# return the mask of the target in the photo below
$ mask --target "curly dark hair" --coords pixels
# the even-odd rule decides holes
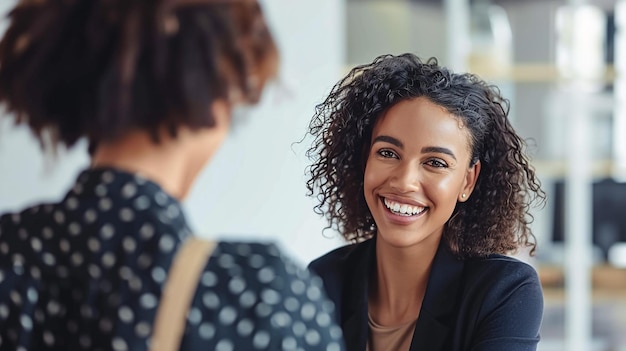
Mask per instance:
[[[376,234],[376,225],[367,205],[364,194],[364,171],[371,140],[372,130],[377,120],[392,106],[403,100],[424,97],[460,118],[469,129],[471,136],[472,165],[480,159],[481,169],[475,189],[468,201],[458,203],[444,229],[443,238],[458,257],[481,257],[496,253],[505,254],[513,252],[523,246],[530,247],[532,255],[537,244],[529,225],[533,218],[529,211],[534,202],[544,203],[545,195],[525,153],[526,144],[517,134],[508,120],[509,102],[501,96],[498,88],[488,84],[473,74],[457,74],[439,65],[434,57],[425,62],[415,55],[407,53],[398,56],[384,55],[375,59],[372,63],[356,67],[332,89],[325,101],[317,106],[308,131],[315,139],[306,154],[313,162],[307,169],[310,176],[307,185],[309,196],[316,196],[320,203],[314,207],[317,213],[326,217],[329,223],[327,229],[336,229],[348,242],[359,242],[370,238]]]
[[[132,130],[148,130],[158,142],[158,129],[166,128],[175,137],[178,127],[213,127],[215,122],[209,107],[213,101],[221,99],[229,103],[256,103],[265,83],[277,70],[278,52],[259,5],[255,0],[35,0],[20,2],[10,13],[10,24],[0,45],[0,103],[6,104],[8,111],[15,113],[16,123],[27,123],[43,144],[46,140],[71,146],[79,139],[86,136],[91,143],[112,140]]]

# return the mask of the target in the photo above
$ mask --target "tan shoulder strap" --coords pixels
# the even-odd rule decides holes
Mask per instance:
[[[168,275],[156,314],[150,349],[152,351],[174,351],[179,350],[188,312],[201,274],[208,259],[216,246],[215,242],[192,236],[186,240],[176,254]]]

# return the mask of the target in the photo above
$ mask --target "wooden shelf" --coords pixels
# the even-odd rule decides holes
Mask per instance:
[[[507,69],[503,68],[499,69],[495,69],[491,66],[483,64],[478,64],[470,65],[469,71],[487,80],[510,81],[521,83],[550,83],[567,82],[569,78],[562,76],[554,64],[536,63],[521,63],[514,65]],[[602,78],[599,82],[611,83],[615,80],[616,75],[613,65],[608,65]]]
[[[600,265],[592,268],[592,288],[607,293],[614,292],[618,293],[626,300],[626,268],[619,268],[608,265]],[[556,291],[563,288],[565,280],[562,266],[542,265],[537,268],[540,280],[544,289]]]
[[[561,178],[566,177],[568,170],[568,166],[567,161],[561,160],[534,160],[530,162],[535,168],[536,172],[542,177]],[[593,178],[605,178],[619,175],[626,178],[626,170],[622,172],[618,172],[617,166],[613,160],[597,160],[592,163],[591,174]]]
[[[566,82],[570,79],[561,75],[556,66],[556,65],[548,63],[519,63],[507,68],[502,68],[496,69],[493,65],[481,64],[474,64],[470,63],[468,71],[479,76],[483,79],[493,81],[510,81],[518,83],[553,83]],[[610,83],[614,81],[616,77],[614,66],[608,65],[602,79],[598,82]],[[343,75],[347,74],[351,69],[357,66],[357,64],[346,64],[343,68]]]

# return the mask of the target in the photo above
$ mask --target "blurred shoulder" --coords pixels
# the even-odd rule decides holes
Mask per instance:
[[[309,288],[311,293],[317,297],[319,295],[316,290],[322,286],[321,280],[317,275],[313,274],[301,264],[297,262],[274,242],[219,241],[207,265],[206,271],[213,271],[227,281],[243,279],[249,289],[260,290],[267,289],[289,295],[295,294],[299,295]],[[241,293],[236,289],[230,289],[236,294]]]
[[[212,258],[217,260],[217,263],[221,266],[231,264],[254,270],[269,269],[276,269],[280,271],[296,273],[299,265],[289,256],[275,243],[270,241],[266,242],[236,241],[219,241]]]
[[[328,349],[343,350],[342,332],[335,322],[335,305],[327,298],[321,279],[288,256],[279,246],[272,242],[219,241],[201,277],[193,305],[199,308],[198,315],[215,327],[215,335],[225,336],[231,340],[237,340],[236,349],[280,349],[286,345],[291,349],[324,350]],[[203,336],[192,333],[188,338],[201,340]],[[205,344],[211,350],[212,344]]]

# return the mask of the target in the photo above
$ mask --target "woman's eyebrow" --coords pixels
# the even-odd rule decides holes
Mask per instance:
[[[456,160],[456,158],[453,152],[449,149],[444,147],[432,146],[426,146],[428,147],[423,147],[421,150],[422,153],[441,153],[446,154],[450,156]]]
[[[377,142],[386,142],[391,144],[400,148],[404,147],[403,143],[399,140],[393,137],[385,135],[380,135],[375,138],[372,143],[373,144]]]

